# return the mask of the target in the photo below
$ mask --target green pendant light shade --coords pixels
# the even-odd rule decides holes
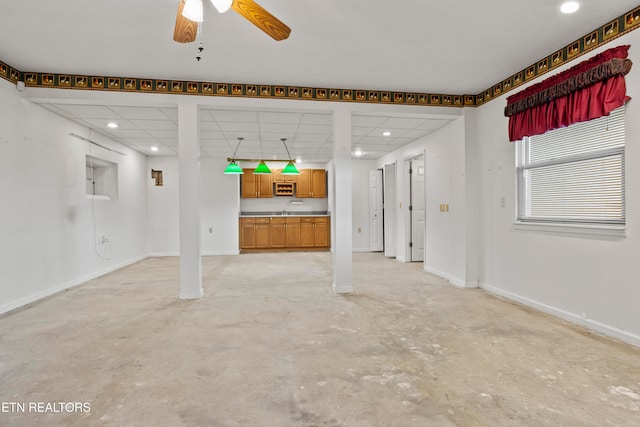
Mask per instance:
[[[241,167],[237,164],[235,160],[232,160],[229,164],[224,171],[224,174],[242,174],[244,173]]]
[[[300,173],[292,161],[289,161],[285,168],[280,172],[284,175],[299,175]]]
[[[231,162],[229,164],[224,171],[224,174],[242,174],[244,173],[242,169],[236,162],[235,157],[241,142],[244,138],[240,137],[238,137],[238,142],[235,150],[233,154],[233,158],[227,160]]]
[[[273,173],[271,171],[264,161],[265,160],[262,160],[253,172],[255,174],[269,174]]]

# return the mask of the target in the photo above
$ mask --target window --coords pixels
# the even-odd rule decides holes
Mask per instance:
[[[597,225],[625,225],[625,192],[624,169],[625,141],[625,106],[615,110],[608,116],[554,130],[541,135],[526,137],[516,143],[516,161],[518,201],[517,218],[518,222],[540,222]]]
[[[115,163],[87,155],[86,158],[86,193],[88,198],[118,200],[118,185],[117,164]]]

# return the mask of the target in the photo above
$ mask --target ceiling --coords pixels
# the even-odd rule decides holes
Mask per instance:
[[[0,0],[0,60],[22,71],[224,82],[454,94],[477,94],[638,5],[638,0],[581,0],[579,12],[565,16],[558,11],[562,0],[515,1],[511,0],[463,0],[449,1],[401,0],[394,2],[378,0],[258,0],[260,4],[293,29],[288,39],[277,43],[233,11],[221,15],[205,0],[202,61],[196,61],[197,43],[179,44],[172,40],[178,0],[110,0],[106,1],[62,0],[44,2]],[[237,156],[283,156],[280,138],[286,138],[294,156],[321,161],[331,157],[331,115],[321,111],[245,109],[232,110],[203,109],[201,116],[202,155],[231,156],[238,136],[245,137]],[[146,153],[152,145],[159,146],[158,155],[177,154],[177,110],[166,106],[108,105],[97,98],[86,105],[72,105],[63,99],[42,101],[45,107]],[[387,115],[355,115],[352,129],[353,148],[367,152],[364,158],[376,158],[447,123],[453,116],[443,118]],[[120,127],[114,131],[104,129],[106,119],[118,120]],[[383,129],[392,131],[390,138],[381,136]]]
[[[285,159],[287,154],[281,140],[286,137],[286,143],[292,157],[305,162],[325,162],[332,158],[332,114],[311,111],[259,110],[235,110],[201,107],[200,118],[200,143],[202,157],[231,157],[237,148],[237,158]],[[146,154],[152,155],[175,156],[178,152],[178,108],[93,105],[80,105],[44,102],[39,105]],[[352,156],[364,159],[375,159],[432,132],[448,123],[454,117],[446,116],[431,118],[417,115],[413,116],[368,115],[361,114],[352,116]],[[118,123],[118,129],[110,129],[106,126],[110,122]],[[151,152],[151,147],[158,147],[158,152]],[[238,146],[238,138],[244,138]],[[388,137],[382,134],[388,132]]]

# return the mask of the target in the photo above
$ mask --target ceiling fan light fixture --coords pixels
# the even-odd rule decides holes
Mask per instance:
[[[182,14],[183,16],[191,21],[200,23],[203,22],[203,5],[201,0],[186,0],[184,6]]]
[[[211,0],[211,2],[215,8],[216,8],[219,13],[224,13],[229,10],[233,2],[233,0]]]

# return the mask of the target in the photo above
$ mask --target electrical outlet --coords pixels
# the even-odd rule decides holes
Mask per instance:
[[[209,227],[209,233],[212,234],[213,232],[213,231],[212,227]]]

